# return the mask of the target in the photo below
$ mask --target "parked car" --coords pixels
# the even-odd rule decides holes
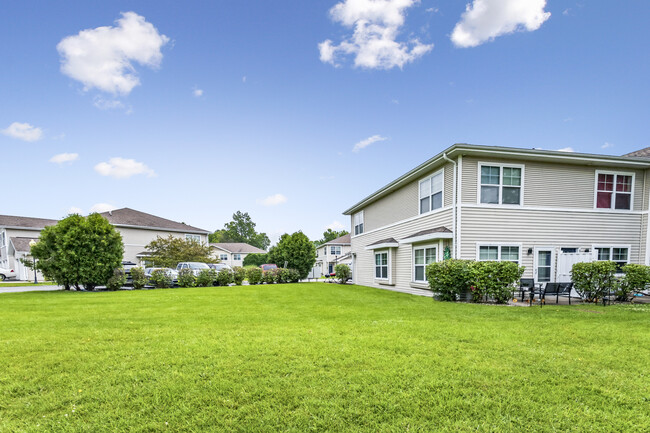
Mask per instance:
[[[264,271],[265,271],[273,269],[277,269],[279,267],[275,264],[263,264],[259,267]]]
[[[123,261],[122,263],[122,267],[124,271],[126,278],[126,285],[132,285],[131,269],[137,266],[137,264],[133,262],[129,261]]]
[[[144,273],[146,278],[149,279],[154,271],[156,271],[160,270],[165,271],[168,276],[172,278],[172,280],[173,284],[177,284],[178,280],[178,273],[176,270],[169,268],[155,267],[151,267],[149,268],[145,268],[145,269]]]
[[[10,278],[16,278],[16,274],[14,269],[10,269],[0,268],[0,281],[3,281]]]
[[[206,269],[210,269],[210,268],[206,263],[196,262],[182,262],[177,264],[176,271],[179,272],[183,269],[191,269],[195,276],[198,276],[201,271]]]
[[[227,264],[221,263],[217,263],[215,264],[208,264],[208,265],[211,269],[215,269],[218,272],[224,269],[232,270],[232,268]]]

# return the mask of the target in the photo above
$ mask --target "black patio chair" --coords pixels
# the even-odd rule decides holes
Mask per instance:
[[[559,302],[559,297],[567,297],[569,300],[569,306],[571,303],[571,290],[573,286],[573,283],[565,283],[551,282],[546,284],[541,296],[541,304],[542,306],[545,302],[547,294],[551,296],[556,295],[556,304],[560,303]]]
[[[525,293],[531,291],[529,290],[534,290],[535,286],[535,282],[534,279],[530,278],[525,278],[520,280],[519,292],[521,300],[521,302],[524,302],[524,299]]]

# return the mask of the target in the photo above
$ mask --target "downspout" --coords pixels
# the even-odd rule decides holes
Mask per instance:
[[[449,158],[445,152],[443,155],[443,159],[447,160],[447,161],[452,163],[454,167],[453,180],[453,192],[452,205],[453,223],[452,221],[453,239],[454,243],[453,247],[453,258],[459,258],[458,251],[459,249],[457,240],[456,239],[457,232],[456,215],[456,210],[457,178],[457,163],[453,160]]]
[[[647,191],[648,177],[648,170],[645,170],[644,177],[644,199],[646,200],[645,207],[646,208],[641,210],[646,212],[646,221],[645,258],[644,262],[645,266],[650,265],[650,214],[647,212],[650,208],[650,199],[649,195]]]
[[[462,177],[463,173],[462,154],[458,156],[458,173],[457,200],[458,204],[457,213],[457,233],[458,251],[457,258],[460,259],[462,258],[462,243],[461,239],[462,219],[462,186],[463,182]]]

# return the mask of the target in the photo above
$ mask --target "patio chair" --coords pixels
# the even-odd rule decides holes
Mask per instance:
[[[541,296],[542,301],[541,304],[544,305],[547,295],[556,296],[556,304],[560,303],[559,302],[559,297],[567,297],[569,300],[569,304],[571,304],[571,291],[573,287],[573,283],[565,283],[551,282],[546,284]]]
[[[530,278],[520,279],[519,294],[520,294],[521,302],[524,302],[524,299],[525,293],[531,291],[529,290],[534,290],[535,286],[535,282],[534,279]]]

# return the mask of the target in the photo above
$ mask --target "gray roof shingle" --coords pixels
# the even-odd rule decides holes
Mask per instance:
[[[38,218],[28,217],[14,216],[4,215],[0,215],[0,226],[7,227],[16,227],[36,229],[42,229],[47,226],[55,225],[58,221],[57,220]]]
[[[452,233],[452,231],[447,228],[443,226],[442,226],[431,229],[426,229],[408,236],[403,239],[407,239],[420,236],[421,236],[429,234],[438,233]]]
[[[31,248],[30,244],[31,240],[38,241],[38,238],[18,237],[10,237],[11,241],[14,246],[15,250],[19,252],[30,252]]]
[[[262,254],[266,253],[266,251],[251,245],[244,243],[210,243],[209,245],[226,251],[232,253],[247,253],[245,254],[253,253]]]
[[[351,243],[351,236],[350,234],[346,234],[323,244],[321,245],[350,245]]]
[[[210,233],[206,230],[202,229],[149,214],[129,208],[123,208],[99,214],[107,219],[112,224],[116,226],[132,226],[142,228],[159,229],[183,232],[205,234]]]
[[[647,148],[642,149],[622,155],[624,157],[630,157],[645,158],[650,159],[650,147],[645,147]]]

